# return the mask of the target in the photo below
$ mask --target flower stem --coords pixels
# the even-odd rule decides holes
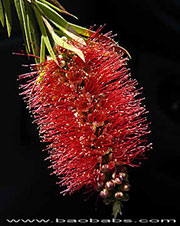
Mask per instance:
[[[116,218],[119,212],[120,215],[122,215],[121,202],[119,201],[115,201],[113,205],[113,214],[114,218]]]

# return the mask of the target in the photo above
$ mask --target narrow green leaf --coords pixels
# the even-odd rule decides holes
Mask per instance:
[[[24,27],[23,19],[21,10],[20,1],[18,0],[14,0],[14,3],[18,17],[20,25],[22,32],[23,38],[25,42],[26,53],[27,52],[28,54],[27,43],[25,34]]]
[[[73,46],[69,44],[65,41],[64,40],[64,39],[59,37],[55,32],[52,32],[52,35],[53,39],[57,45],[60,45],[61,47],[71,51],[75,53],[85,62],[84,54],[83,54],[81,50],[76,48]]]
[[[60,30],[54,29],[55,33],[59,35],[60,37],[65,36],[63,32]]]
[[[10,37],[12,28],[12,22],[11,9],[11,5],[10,0],[1,0],[3,1],[4,9],[6,24],[7,29],[8,37]]]
[[[91,30],[77,25],[70,23],[69,24],[77,33],[82,35],[88,37],[95,32]]]
[[[31,50],[30,45],[30,39],[28,30],[27,15],[26,6],[27,2],[23,0],[19,0],[20,4],[20,6],[22,17],[24,29],[26,41],[28,52],[32,51]]]
[[[55,11],[47,5],[37,0],[35,0],[35,1],[42,12],[46,18],[47,18],[57,27],[66,35],[71,38],[84,45],[86,45],[85,41],[81,38],[78,34],[65,19],[61,16]]]
[[[44,42],[47,48],[49,53],[53,59],[57,62],[55,54],[51,45],[51,43],[48,36],[45,25],[44,24],[43,20],[39,12],[36,7],[37,6],[33,6],[37,20],[41,31]]]
[[[61,13],[63,13],[71,16],[77,19],[79,19],[77,17],[66,11],[64,7],[56,0],[48,0],[50,1],[43,0],[39,0],[44,3],[45,3],[45,4],[50,6],[52,8],[60,12]],[[49,3],[51,2],[54,4]]]
[[[45,58],[45,45],[44,38],[42,35],[41,40],[40,53],[40,63],[44,62]]]
[[[0,20],[3,27],[4,27],[4,11],[2,1],[0,0]]]
[[[27,13],[26,18],[27,16],[27,28],[30,44],[32,51],[32,52],[35,56],[39,56],[40,53],[39,48],[39,35],[36,25],[36,23],[32,9],[32,8],[29,3],[28,5],[27,3],[26,7]],[[36,63],[38,62],[38,58],[35,58]]]
[[[77,48],[72,45],[68,44],[64,39],[65,38],[60,38],[55,32],[51,25],[49,23],[44,17],[43,19],[49,31],[52,36],[53,40],[54,40],[55,44],[62,46],[61,47],[71,51],[75,53],[85,62],[84,54],[83,54],[81,50]]]
[[[23,38],[25,42],[26,52],[29,53],[30,53],[32,49],[32,53],[36,56],[39,56],[39,50],[38,52],[39,47],[39,43],[38,32],[36,28],[36,24],[34,16],[31,5],[27,2],[22,0],[14,0],[14,3],[17,13],[21,28],[23,36]],[[35,62],[38,63],[38,58],[35,58]]]
[[[24,30],[23,23],[22,15],[21,10],[21,8],[19,0],[14,0],[14,3],[16,11],[20,24],[22,30]]]
[[[56,23],[56,27],[57,27],[62,31],[63,35],[67,36],[68,37],[73,39],[79,43],[83,44],[81,45],[86,45],[86,43],[83,38],[82,38],[78,35],[77,35],[72,32],[71,32],[68,30],[57,24]]]
[[[48,0],[48,2],[50,2],[54,5],[58,7],[60,9],[64,11],[66,11],[64,7],[57,1],[59,0]],[[44,1],[46,0],[42,0],[40,1]]]
[[[34,0],[36,5],[38,6],[41,11],[44,15],[44,16],[52,19],[55,23],[59,23],[62,26],[66,28],[68,26],[68,22],[59,14],[54,10],[46,4],[43,3],[38,0]]]

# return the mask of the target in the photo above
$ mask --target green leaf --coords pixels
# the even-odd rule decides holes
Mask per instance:
[[[30,45],[30,39],[28,29],[28,25],[27,18],[28,20],[27,15],[28,15],[27,12],[26,8],[27,4],[27,2],[23,0],[19,0],[20,4],[20,6],[22,17],[24,29],[26,41],[28,52],[32,51],[31,50]]]
[[[43,3],[38,0],[34,0],[36,6],[40,9],[44,16],[52,19],[52,21],[53,21],[58,24],[58,23],[62,26],[66,28],[68,26],[68,22],[61,16],[57,12],[47,5]]]
[[[77,33],[82,35],[88,37],[92,34],[95,32],[91,30],[86,28],[82,27],[81,26],[70,23],[69,24]]]
[[[36,23],[32,9],[33,8],[29,5],[31,4],[27,4],[26,6],[27,12],[26,10],[27,14],[26,16],[27,18],[27,28],[30,44],[32,51],[32,52],[35,56],[39,56],[40,53],[39,48],[39,33],[36,26]],[[38,62],[38,58],[35,58],[36,63]]]
[[[44,62],[45,60],[45,45],[44,38],[45,37],[41,36],[41,40],[40,53],[40,63]]]
[[[49,53],[53,59],[57,62],[55,54],[51,45],[51,43],[48,36],[45,25],[44,24],[43,20],[39,12],[36,7],[37,6],[33,6],[37,20],[41,31],[44,42],[47,48]]]
[[[55,32],[52,32],[52,35],[53,39],[57,45],[61,46],[61,47],[71,51],[75,53],[85,62],[85,60],[84,55],[80,49],[76,48],[73,46],[69,44],[65,41],[64,40],[64,39],[59,37]]]
[[[19,0],[14,0],[14,3],[18,17],[20,23],[21,29],[24,33],[24,29],[22,16],[20,2]]]
[[[86,44],[83,38],[81,38],[78,34],[65,19],[61,16],[55,11],[47,5],[37,0],[35,0],[35,1],[43,14],[46,18],[47,18],[57,27],[65,34],[69,37],[84,45],[86,45]]]
[[[0,0],[0,20],[3,27],[4,27],[4,11],[2,1]]]
[[[72,30],[72,27],[69,27],[69,30],[64,28],[59,25],[56,26],[67,36],[73,39],[79,43],[83,45],[86,45],[86,43],[83,38],[82,38],[78,35],[74,34],[77,32],[74,32],[76,30]],[[71,29],[72,31],[72,32],[70,31]]]
[[[46,19],[44,19],[44,21],[49,31],[52,36],[53,39],[56,44],[61,46],[61,47],[71,51],[75,53],[85,62],[84,54],[83,54],[81,50],[77,48],[72,45],[68,44],[64,39],[65,38],[60,38],[55,32],[54,30]]]
[[[14,0],[14,3],[18,17],[20,25],[22,32],[23,38],[25,42],[26,51],[28,54],[27,42],[24,28],[24,24],[21,8],[20,1],[18,0]]]
[[[39,0],[42,2],[46,4],[47,5],[48,5],[52,8],[60,12],[61,13],[63,13],[71,16],[77,19],[77,17],[66,11],[64,7],[56,0],[48,0],[50,1],[43,0]],[[49,3],[51,2],[54,4]]]
[[[12,22],[11,9],[11,5],[10,0],[1,0],[3,1],[4,9],[6,24],[8,35],[8,37],[10,37],[12,28]]]
[[[57,24],[56,26],[62,31],[64,35],[68,37],[73,39],[79,43],[83,44],[81,45],[86,45],[86,43],[83,38],[82,38],[78,35],[77,35],[74,33],[73,32],[75,31],[71,32],[68,30]]]

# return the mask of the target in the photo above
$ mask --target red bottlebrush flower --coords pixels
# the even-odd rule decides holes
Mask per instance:
[[[29,78],[28,83],[23,85],[25,97],[31,111],[38,126],[43,142],[48,142],[47,148],[54,173],[60,178],[60,184],[67,187],[64,193],[71,193],[85,186],[99,191],[104,198],[105,203],[114,202],[121,199],[127,200],[127,195],[122,192],[129,190],[126,166],[135,166],[143,157],[145,151],[149,149],[151,145],[147,143],[146,134],[149,133],[147,120],[144,115],[147,113],[145,106],[141,105],[142,98],[136,98],[140,93],[140,89],[137,89],[137,81],[131,77],[127,64],[128,58],[121,47],[117,50],[117,45],[109,38],[102,39],[98,34],[92,36],[86,41],[86,45],[79,45],[74,40],[68,41],[81,50],[86,58],[84,63],[77,55],[56,45],[57,60],[59,64],[50,59],[38,66],[35,71],[20,77],[25,78]]]

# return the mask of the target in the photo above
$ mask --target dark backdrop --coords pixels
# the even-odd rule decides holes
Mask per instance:
[[[180,56],[179,43],[180,22],[178,16],[180,5],[179,0],[128,0],[124,1],[118,0],[104,1],[60,0],[66,9],[79,17],[78,21],[68,18],[72,22],[88,27],[95,24],[99,26],[105,24],[104,32],[111,30],[118,35],[115,39],[122,46],[128,50],[132,57],[130,64],[132,77],[138,79],[140,87],[144,87],[143,94],[146,98],[144,102],[149,110],[148,120],[152,122],[150,140],[153,144],[153,150],[148,155],[148,159],[143,162],[141,167],[130,169],[130,180],[132,187],[130,194],[131,198],[124,206],[124,218],[177,218],[179,209],[179,198],[180,124],[180,73],[179,60]],[[4,30],[0,27],[0,49],[1,59],[0,63],[1,73],[0,77],[1,87],[1,144],[0,185],[0,215],[4,219],[10,217],[23,218],[51,218],[55,217],[62,218],[111,218],[111,211],[110,207],[103,206],[101,202],[96,203],[96,196],[84,201],[87,196],[77,193],[72,196],[63,196],[59,194],[59,188],[56,184],[56,176],[50,176],[49,162],[43,160],[47,157],[47,153],[41,151],[45,146],[39,142],[38,133],[22,99],[19,95],[17,76],[29,70],[21,65],[31,63],[25,56],[14,56],[11,52],[20,52],[24,47],[17,21],[14,19],[13,37],[9,40]]]

